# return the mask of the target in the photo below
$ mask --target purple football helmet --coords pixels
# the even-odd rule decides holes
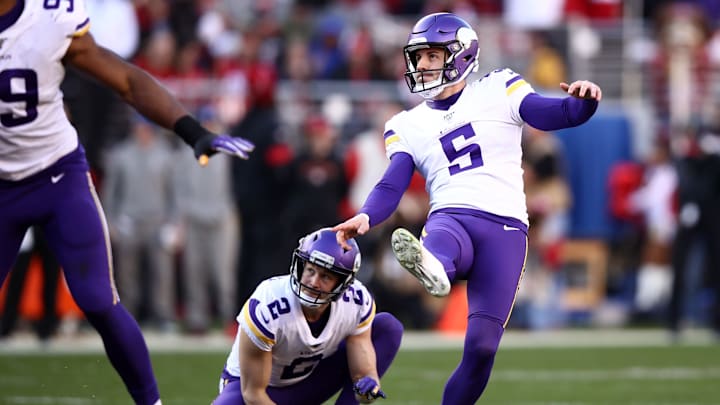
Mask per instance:
[[[449,13],[434,13],[421,18],[414,26],[408,38],[407,44],[403,49],[407,67],[405,78],[411,93],[419,93],[426,98],[434,98],[446,87],[465,79],[472,72],[477,71],[478,67],[479,50],[478,37],[476,33],[468,23],[456,15]],[[430,82],[425,82],[418,73],[416,59],[414,54],[418,49],[441,48],[446,52],[446,60],[442,69],[437,69],[440,73],[439,78]]]
[[[351,250],[346,250],[338,244],[335,233],[328,228],[323,228],[300,239],[298,248],[294,252],[290,268],[291,282],[291,288],[302,304],[309,307],[316,307],[331,301],[337,300],[347,289],[353,281],[361,263],[361,256],[359,248],[354,239],[350,239],[346,242],[351,246]],[[320,292],[309,286],[302,283],[302,276],[306,261],[326,269],[340,276],[340,282],[330,293]],[[306,294],[303,289],[323,294],[317,297]]]

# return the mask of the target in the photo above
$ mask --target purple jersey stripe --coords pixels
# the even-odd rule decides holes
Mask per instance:
[[[522,79],[522,76],[518,75],[516,75],[516,76],[506,82],[506,87],[509,87],[515,82]]]
[[[249,313],[254,324],[264,335],[270,339],[275,340],[274,334],[265,328],[256,315],[256,309],[259,303],[258,299],[251,299],[249,303],[250,307],[249,308]]]
[[[362,316],[361,320],[360,324],[361,323],[365,322],[368,318],[373,312],[374,305],[372,303],[372,298],[371,300],[371,304],[369,308],[367,313]]]
[[[386,139],[390,136],[394,135],[395,133],[395,131],[393,130],[387,130],[383,135],[384,139]]]
[[[76,27],[75,31],[79,31],[89,24],[91,19],[87,18],[83,22]]]

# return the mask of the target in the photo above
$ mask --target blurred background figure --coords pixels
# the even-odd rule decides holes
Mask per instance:
[[[564,281],[561,273],[561,254],[563,244],[568,237],[570,223],[569,212],[572,205],[572,197],[570,188],[566,178],[562,148],[556,137],[551,133],[526,126],[523,135],[523,164],[526,200],[530,225],[528,238],[529,242],[527,262],[524,277],[525,282],[521,286],[513,322],[518,326],[538,329],[562,326],[565,322],[561,300],[559,299]]]
[[[138,115],[133,122],[131,137],[114,147],[109,155],[102,195],[115,252],[114,258],[119,294],[125,306],[140,320],[148,320],[151,325],[163,331],[174,332],[176,328],[174,255],[178,246],[177,208],[173,186],[173,155],[167,140],[159,134],[155,126]],[[144,299],[148,302],[146,313],[142,312]]]
[[[673,242],[672,250],[673,283],[669,311],[669,327],[673,336],[677,338],[686,324],[705,323],[712,327],[717,337],[720,337],[720,211],[720,137],[720,131],[714,127],[684,132],[684,139],[686,148],[677,163],[678,177],[678,214],[677,233]],[[706,303],[698,303],[697,298],[702,297],[704,291],[709,291],[711,296]]]
[[[289,248],[297,243],[285,232],[278,234],[277,229],[285,229],[283,213],[287,205],[287,170],[293,157],[292,148],[283,140],[283,133],[277,110],[276,98],[277,74],[274,67],[258,59],[258,55],[247,55],[247,63],[241,71],[247,77],[248,89],[244,102],[246,112],[239,121],[231,126],[230,133],[236,136],[240,136],[254,143],[253,159],[241,161],[234,159],[232,167],[233,191],[238,211],[242,219],[239,244],[240,257],[238,265],[238,284],[236,302],[236,307],[240,307],[247,299],[260,281],[272,275],[272,269],[286,265],[286,259],[274,254],[279,244]]]
[[[42,313],[40,318],[33,323],[33,329],[39,339],[43,342],[47,342],[55,333],[58,328],[59,321],[56,309],[56,303],[60,266],[52,253],[40,228],[32,227],[26,234],[21,245],[20,252],[8,279],[3,313],[0,319],[0,339],[8,337],[12,334],[16,327],[19,316],[21,294],[26,283],[32,260],[35,255],[39,256],[42,272]]]
[[[676,225],[675,200],[677,188],[677,173],[672,160],[668,140],[661,138],[656,141],[653,151],[648,158],[644,168],[643,184],[630,197],[630,205],[633,212],[641,216],[643,229],[642,262],[638,270],[634,300],[635,310],[642,314],[663,313],[667,307],[673,280],[671,264],[672,241],[675,235]]]
[[[231,161],[230,156],[215,156],[205,168],[198,165],[192,151],[183,148],[176,151],[174,158],[174,185],[173,190],[176,194],[178,224],[181,230],[182,240],[181,284],[184,288],[184,325],[187,332],[194,334],[205,334],[213,325],[216,318],[223,327],[234,321],[234,316],[238,310],[235,303],[237,284],[236,262],[238,250],[239,233],[238,218],[232,194]],[[219,133],[224,132],[215,112],[211,107],[206,107],[196,116],[206,127]]]
[[[296,156],[291,163],[289,171],[287,208],[285,212],[287,226],[291,237],[298,239],[304,235],[340,220],[341,205],[347,197],[348,185],[343,161],[337,150],[338,134],[336,129],[321,115],[313,115],[307,118],[303,126],[303,141]]]

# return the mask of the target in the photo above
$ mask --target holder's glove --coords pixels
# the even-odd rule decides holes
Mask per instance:
[[[378,398],[386,398],[386,394],[381,390],[378,382],[369,376],[365,376],[360,379],[355,383],[353,387],[356,397],[360,403],[367,404],[374,402]]]

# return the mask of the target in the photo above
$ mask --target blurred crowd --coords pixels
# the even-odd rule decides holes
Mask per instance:
[[[68,112],[86,149],[105,211],[115,252],[115,272],[121,299],[144,325],[164,331],[203,334],[212,329],[230,327],[243,302],[262,279],[288,271],[291,250],[301,236],[320,227],[334,225],[357,210],[387,165],[382,138],[384,122],[393,114],[419,101],[407,92],[402,77],[405,67],[401,50],[412,23],[422,14],[451,10],[474,24],[481,38],[481,66],[514,68],[543,95],[559,91],[558,84],[583,67],[578,58],[599,52],[597,40],[606,32],[623,32],[629,25],[642,27],[623,53],[648,79],[641,98],[652,112],[651,130],[642,143],[652,146],[613,167],[605,184],[611,197],[607,209],[622,230],[610,240],[599,240],[607,255],[600,301],[569,308],[561,297],[575,280],[568,276],[569,247],[573,241],[571,211],[575,204],[562,145],[556,135],[528,127],[524,136],[526,193],[530,219],[530,248],[526,271],[512,323],[523,329],[594,323],[620,325],[647,321],[678,333],[687,323],[720,327],[720,244],[720,1],[477,0],[86,0],[96,41],[151,73],[171,90],[209,128],[250,139],[257,147],[248,162],[214,157],[207,168],[198,167],[191,152],[131,110],[110,91],[70,70],[63,86]],[[434,329],[448,312],[462,312],[444,300],[432,298],[396,263],[389,249],[389,233],[399,225],[420,234],[428,208],[423,178],[416,176],[393,218],[358,240],[365,260],[360,277],[376,295],[379,309],[392,312],[410,329]],[[5,303],[2,334],[12,331],[8,310],[17,311],[17,304]],[[624,95],[608,93],[620,104]]]

